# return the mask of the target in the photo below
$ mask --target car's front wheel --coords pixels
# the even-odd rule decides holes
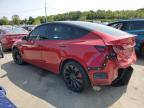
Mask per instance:
[[[79,63],[71,61],[71,62],[66,63],[63,68],[62,72],[65,83],[67,87],[71,90],[75,92],[82,92],[84,89],[88,88],[89,84],[89,83],[88,77],[84,69]]]
[[[12,53],[13,59],[15,63],[20,65],[24,64],[24,62],[22,58],[21,54],[17,48],[14,48],[12,51]]]

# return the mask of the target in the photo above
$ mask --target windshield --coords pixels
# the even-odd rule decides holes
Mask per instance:
[[[7,34],[28,34],[28,31],[24,30],[26,29],[20,28],[9,28],[5,30]]]

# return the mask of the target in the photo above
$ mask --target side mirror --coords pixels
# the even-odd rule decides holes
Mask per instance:
[[[25,35],[22,39],[22,40],[26,40],[27,42],[28,38],[27,35],[26,37]]]

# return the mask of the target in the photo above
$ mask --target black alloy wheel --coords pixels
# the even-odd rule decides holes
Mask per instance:
[[[82,66],[79,64],[75,62],[69,62],[65,64],[63,68],[63,77],[67,87],[71,90],[75,92],[80,92],[84,90],[84,89],[88,87],[89,83],[88,82],[88,77],[85,72]]]
[[[24,64],[24,62],[20,53],[18,49],[16,48],[15,47],[12,51],[12,53],[13,59],[15,63],[20,65]]]

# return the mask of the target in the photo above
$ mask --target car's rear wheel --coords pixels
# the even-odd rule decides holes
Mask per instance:
[[[21,54],[17,48],[14,48],[12,51],[12,53],[13,59],[15,63],[20,65],[24,64],[24,62],[22,58]]]
[[[125,69],[119,69],[118,76],[112,83],[113,88],[114,87],[117,87],[121,86],[128,85],[130,79],[133,71],[133,68],[131,67],[129,67]]]
[[[82,92],[84,89],[88,88],[89,84],[89,83],[88,77],[84,69],[79,63],[71,61],[71,62],[66,63],[63,68],[62,72],[65,83],[67,87],[71,90],[75,92]]]
[[[4,58],[3,49],[2,48],[2,44],[0,42],[0,52],[1,58]]]

